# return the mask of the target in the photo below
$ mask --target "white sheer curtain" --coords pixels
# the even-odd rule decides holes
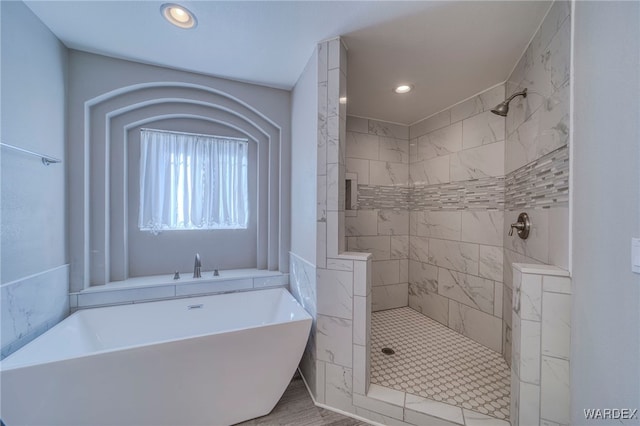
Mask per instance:
[[[247,167],[248,143],[244,140],[204,135],[143,129],[141,135],[139,229],[158,233],[165,230],[206,229],[229,229],[246,228],[248,219]]]

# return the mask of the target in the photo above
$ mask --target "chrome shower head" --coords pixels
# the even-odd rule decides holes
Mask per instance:
[[[515,93],[506,100],[499,104],[493,109],[490,111],[493,113],[500,116],[506,117],[508,113],[509,109],[509,104],[511,100],[517,96],[523,96],[525,99],[527,95],[527,87],[523,91]]]

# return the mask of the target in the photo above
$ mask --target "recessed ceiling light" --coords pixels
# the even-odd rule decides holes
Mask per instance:
[[[399,85],[394,89],[395,93],[402,94],[409,92],[412,88],[412,86],[408,85]]]
[[[184,29],[188,29],[193,28],[197,25],[197,21],[194,15],[189,10],[182,6],[175,4],[170,3],[166,3],[161,6],[161,12],[165,19],[174,25]]]

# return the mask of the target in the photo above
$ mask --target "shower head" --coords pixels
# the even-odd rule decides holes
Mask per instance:
[[[511,100],[517,96],[523,96],[525,99],[527,95],[527,88],[526,88],[520,92],[515,93],[506,100],[499,104],[491,110],[491,112],[500,116],[506,117],[508,113],[509,109],[509,104]]]

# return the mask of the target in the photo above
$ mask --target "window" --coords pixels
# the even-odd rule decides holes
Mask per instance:
[[[248,191],[247,184],[248,140],[224,137],[147,129],[141,129],[139,229],[154,233],[169,230],[218,229],[246,229],[248,221]]]

